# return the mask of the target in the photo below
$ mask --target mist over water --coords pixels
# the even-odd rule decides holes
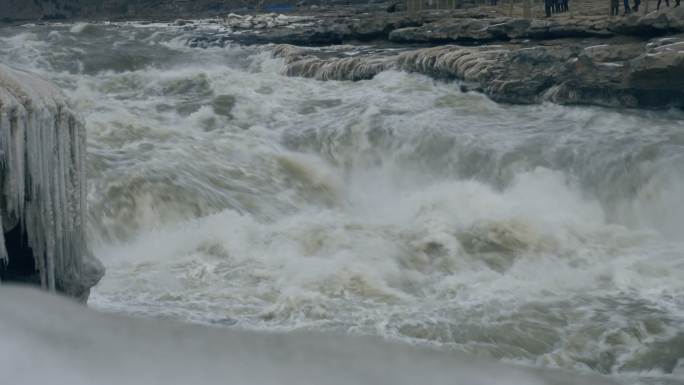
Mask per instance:
[[[522,364],[608,374],[625,383],[684,383],[684,114],[680,111],[624,111],[582,107],[497,105],[477,93],[461,93],[457,84],[391,70],[365,82],[324,82],[281,76],[283,63],[270,57],[270,47],[187,48],[184,43],[193,32],[177,27],[129,24],[83,25],[26,26],[0,30],[0,62],[36,72],[60,85],[87,122],[89,151],[89,241],[109,272],[91,296],[90,305],[104,311],[260,330],[318,330],[378,336],[410,343],[431,345]]]

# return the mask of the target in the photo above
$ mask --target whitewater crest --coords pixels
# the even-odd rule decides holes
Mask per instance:
[[[49,83],[28,73],[0,65],[0,242],[0,264],[6,280],[34,281],[29,277],[38,273],[41,286],[47,290],[60,292],[83,299],[87,298],[90,287],[94,286],[103,275],[103,268],[86,248],[84,228],[86,209],[86,179],[85,172],[86,136],[83,124],[70,109],[62,93]]]

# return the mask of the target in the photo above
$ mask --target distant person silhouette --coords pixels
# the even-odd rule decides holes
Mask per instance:
[[[641,0],[634,0],[634,5],[633,10],[636,14],[639,10],[640,4],[641,4]]]
[[[552,13],[554,4],[553,3],[554,0],[544,0],[545,11],[546,17],[550,17]]]
[[[611,0],[611,16],[618,16],[619,14],[619,0]]]
[[[657,6],[657,10],[659,10],[662,0],[658,0]],[[669,8],[670,7],[669,0],[665,0],[666,6]]]
[[[631,13],[631,8],[629,4],[629,0],[624,0],[623,4],[624,6],[624,14],[625,16]],[[660,3],[661,0],[659,0]],[[665,0],[668,1],[670,0]]]

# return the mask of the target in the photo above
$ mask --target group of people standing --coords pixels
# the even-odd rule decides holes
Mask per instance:
[[[569,0],[544,0],[544,4],[545,8],[546,16],[549,17],[554,13],[561,13],[569,11]]]
[[[544,0],[544,4],[546,16],[549,17],[553,14],[567,12],[569,11],[569,0]],[[630,0],[623,0],[624,4],[624,13],[625,15],[638,12],[641,4],[641,0],[634,0],[634,5],[630,7]],[[611,15],[615,16],[619,15],[619,0],[611,0]],[[680,6],[681,0],[673,0],[675,3],[674,7]],[[657,10],[659,10],[663,0],[658,0],[657,5]],[[667,7],[670,7],[670,0],[664,0]],[[498,0],[490,0],[492,5],[496,5]]]
[[[629,0],[624,0],[624,15],[638,12],[639,8],[641,4],[641,0],[634,0],[634,6],[630,7]],[[619,15],[619,0],[611,0],[611,15],[615,16]],[[674,8],[680,6],[681,0],[675,0]],[[663,0],[658,0],[657,5],[657,10],[659,10]],[[670,7],[670,3],[669,0],[665,0],[666,7]]]
[[[623,0],[624,2],[623,7],[624,5],[624,15],[630,14],[630,13],[634,12],[634,13],[638,12],[642,0],[634,0],[634,7],[630,7],[629,0]],[[611,0],[611,16],[619,16],[619,0]],[[658,0],[658,8],[659,8],[661,0]],[[670,0],[665,0],[668,1]],[[669,7],[669,2],[668,5]]]

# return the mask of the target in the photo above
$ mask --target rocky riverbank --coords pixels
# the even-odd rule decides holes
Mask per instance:
[[[525,104],[549,101],[561,104],[595,105],[611,107],[634,107],[649,108],[684,107],[684,37],[655,38],[647,42],[626,42],[618,44],[593,44],[587,41],[545,45],[539,44],[515,44],[489,45],[474,47],[447,45],[391,53],[385,52],[350,54],[348,48],[339,50],[336,55],[331,50],[306,49],[283,45],[276,47],[275,55],[286,60],[286,74],[326,80],[357,80],[368,79],[385,70],[394,69],[416,72],[439,78],[462,80],[462,89],[483,92],[497,102]]]
[[[463,89],[483,92],[497,102],[528,104],[548,101],[563,104],[597,105],[611,107],[652,108],[684,107],[684,7],[628,17],[586,16],[544,19],[530,19],[502,16],[493,7],[439,12],[427,12],[413,18],[400,14],[321,15],[301,24],[224,33],[198,34],[187,42],[192,47],[222,46],[233,43],[248,44],[276,43],[275,56],[285,58],[287,75],[307,77],[323,80],[359,80],[368,79],[385,70],[394,69],[416,72],[439,78],[461,80]]]
[[[522,18],[516,4],[485,8],[468,1],[458,2],[458,8],[446,10],[427,10],[412,16],[402,10],[402,3],[381,3],[339,6],[302,3],[289,15],[267,14],[225,13],[222,8],[215,11],[211,20],[218,28],[202,29],[201,22],[191,19],[176,19],[170,24],[187,30],[191,36],[185,44],[194,48],[223,47],[229,44],[257,45],[274,44],[288,46],[276,48],[275,54],[287,61],[286,74],[325,80],[359,80],[371,78],[379,72],[391,69],[419,72],[431,76],[462,81],[464,89],[479,91],[500,102],[515,103],[535,103],[550,101],[558,103],[647,108],[684,107],[684,46],[684,7],[670,8],[649,12],[645,1],[641,13],[623,17],[610,17],[601,5],[589,0],[577,0],[572,3],[573,12],[548,18],[538,17]],[[176,14],[180,16],[189,13],[178,7]],[[532,16],[539,16],[540,9],[535,9]],[[198,17],[206,13],[196,11]]]
[[[514,42],[526,40],[544,41],[556,39],[614,38],[627,37],[642,40],[675,34],[684,33],[684,6],[645,14],[633,14],[627,17],[611,17],[606,15],[542,18],[525,18],[505,15],[499,7],[473,7],[461,9],[422,12],[414,16],[410,16],[403,12],[390,13],[361,9],[356,11],[345,8],[335,8],[314,12],[303,12],[294,17],[307,22],[292,23],[287,21],[287,17],[276,15],[239,15],[233,14],[223,17],[222,22],[230,32],[202,35],[192,38],[189,45],[204,47],[234,42],[242,44],[265,44],[270,43],[309,46],[319,46],[372,41],[379,41],[403,44],[437,45],[454,43],[476,45],[498,42]]]

